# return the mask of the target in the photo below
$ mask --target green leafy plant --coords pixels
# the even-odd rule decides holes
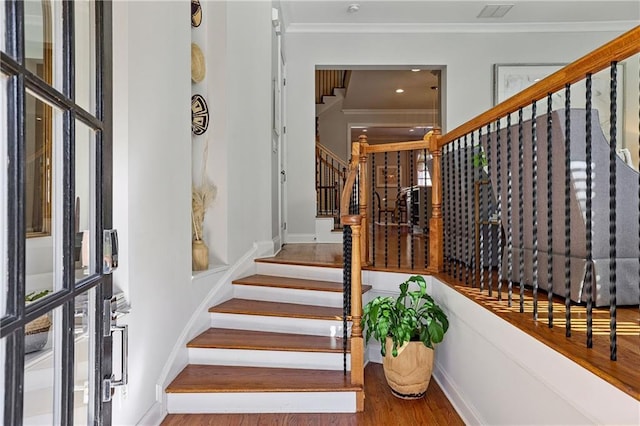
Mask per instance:
[[[410,341],[422,341],[428,348],[433,348],[435,344],[440,343],[449,327],[449,323],[446,315],[427,292],[425,279],[421,276],[417,275],[400,284],[400,294],[397,299],[380,296],[367,303],[363,310],[362,325],[366,330],[366,341],[372,336],[381,343],[381,353],[384,357],[386,352],[385,344],[386,338],[390,337],[393,342],[392,356],[398,356],[398,348]],[[418,286],[417,290],[410,291],[409,288],[412,283]]]
[[[33,291],[29,293],[25,296],[25,301],[28,302],[32,302],[45,296],[52,292],[51,291],[51,290],[46,289],[48,290]]]

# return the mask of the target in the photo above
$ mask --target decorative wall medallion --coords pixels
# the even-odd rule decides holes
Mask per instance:
[[[192,27],[199,27],[202,21],[202,8],[199,0],[191,0],[191,23]]]
[[[206,64],[204,56],[200,48],[196,43],[191,43],[191,77],[193,82],[198,83],[204,79],[206,71]]]
[[[209,122],[209,113],[207,104],[204,98],[200,94],[196,94],[192,96],[192,132],[196,135],[201,135],[207,130]]]

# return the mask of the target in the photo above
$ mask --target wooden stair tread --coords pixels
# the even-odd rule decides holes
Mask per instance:
[[[292,278],[257,274],[232,281],[235,285],[248,285],[270,287],[304,290],[325,291],[343,293],[343,283],[327,281]],[[363,294],[370,290],[372,286],[364,285],[362,287]]]
[[[336,308],[320,306],[307,305],[287,303],[260,301],[234,298],[208,309],[212,313],[221,313],[255,315],[309,319],[332,320],[342,320],[342,308]]]
[[[342,338],[293,334],[231,329],[211,328],[202,333],[187,344],[188,348],[211,348],[257,350],[288,351],[310,352],[343,353],[343,342]],[[347,352],[351,349],[348,341],[347,342]]]
[[[166,389],[166,393],[215,393],[248,392],[329,392],[360,391],[361,387],[350,384],[349,375],[345,376],[342,371],[275,368],[247,367],[207,365],[196,365],[190,364],[178,375]]]

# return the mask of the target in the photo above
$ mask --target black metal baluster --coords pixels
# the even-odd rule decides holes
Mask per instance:
[[[497,184],[496,188],[497,200],[497,215],[499,223],[497,237],[501,247],[502,246],[501,241],[503,222],[502,221],[503,202],[502,193],[502,148],[500,144],[501,139],[500,134],[500,120],[498,120],[496,124],[496,159],[497,163],[496,168],[496,180]],[[501,291],[503,278],[502,257],[500,248],[497,246],[498,257],[498,277],[497,284],[498,300],[502,299]],[[490,258],[491,272],[494,256],[494,244],[492,244],[492,249],[490,252]],[[489,284],[489,295],[491,296],[492,291],[493,273],[491,273]],[[487,127],[487,132],[490,132],[490,124]],[[493,232],[492,234],[491,240],[493,243]]]
[[[444,267],[447,274],[451,275],[452,271],[451,258],[451,219],[452,211],[450,203],[451,203],[451,180],[450,171],[451,167],[450,163],[451,157],[451,150],[452,144],[450,143],[442,148],[444,170],[442,175],[445,176],[444,184],[443,216],[445,233],[444,238],[445,249],[444,252]],[[427,235],[425,235],[425,246],[427,241]]]
[[[533,319],[538,320],[538,240],[537,205],[537,185],[538,175],[537,152],[537,105],[534,100],[532,103],[532,122],[531,126],[532,144],[532,215],[532,274],[533,296]]]
[[[458,139],[457,158],[458,156],[457,171],[458,203],[456,211],[456,221],[458,230],[457,237],[460,241],[458,259],[458,279],[461,281],[463,277],[463,272],[462,270],[464,261],[463,252],[464,237],[463,233],[462,212],[463,205],[462,200],[463,184],[462,179],[463,175],[462,164],[462,143],[460,139]]]
[[[413,189],[416,188],[416,191],[419,192],[417,181],[414,185],[414,169],[413,165],[415,160],[414,155],[414,151],[410,149],[409,154],[410,162],[410,175],[411,201],[407,208],[407,213],[409,225],[409,233],[411,252],[411,261],[410,259],[411,270],[413,270],[415,261],[414,250],[414,241],[413,237],[414,219],[413,211],[416,200],[414,198],[414,193]],[[424,165],[426,168],[426,157]],[[419,213],[417,216],[419,224]],[[419,209],[419,203],[418,206]]]
[[[585,128],[586,134],[585,146],[586,162],[586,256],[585,289],[587,299],[586,303],[587,323],[587,335],[586,342],[587,348],[592,348],[593,344],[592,337],[593,330],[592,330],[593,280],[592,225],[592,128],[591,124],[592,112],[592,73],[586,75],[586,107],[585,118],[586,124]]]
[[[376,266],[376,229],[377,225],[375,213],[373,206],[375,202],[380,196],[376,197],[376,174],[375,161],[376,155],[374,152],[371,156],[371,179],[372,183],[371,187],[372,197],[371,195],[372,205],[372,212],[371,216],[372,228],[372,266]],[[381,203],[379,203],[378,208],[378,214],[377,218],[380,223],[380,217]]]
[[[476,259],[475,241],[475,226],[471,225],[476,221],[471,217],[475,217],[475,208],[474,204],[475,196],[475,186],[477,169],[473,163],[473,157],[475,148],[475,141],[474,132],[470,132],[470,146],[468,149],[468,155],[470,159],[470,182],[467,182],[468,186],[467,189],[469,196],[467,197],[468,201],[469,222],[468,222],[467,227],[469,235],[468,238],[468,244],[471,257],[471,266],[470,271],[472,288],[477,286],[477,277],[478,259]]]
[[[479,222],[475,225],[478,231],[479,245],[479,260],[478,258],[480,277],[480,292],[484,291],[485,283],[485,270],[486,266],[484,261],[485,257],[485,241],[483,227],[483,214],[490,211],[488,200],[485,200],[487,192],[483,186],[479,185],[478,188],[478,195],[480,204],[476,220]],[[475,165],[482,170],[484,166],[484,160],[482,142],[482,127],[478,131],[478,142],[479,149],[478,158],[478,164]],[[491,150],[487,132],[487,141],[486,158],[488,170],[491,170]],[[491,230],[490,225],[486,225],[490,234]],[[482,180],[482,173],[478,172],[480,180]],[[490,178],[489,181],[486,188],[490,188]],[[488,246],[491,247],[491,242],[489,237]],[[489,223],[489,218],[487,213],[487,223]]]
[[[347,371],[347,356],[348,328],[347,319],[350,313],[351,276],[351,253],[352,235],[351,228],[348,224],[343,227],[343,308],[343,354],[343,372],[346,377]]]
[[[453,148],[451,153],[452,161],[451,179],[452,189],[452,212],[451,216],[452,224],[452,268],[453,272],[452,277],[457,280],[458,258],[458,216],[459,212],[458,205],[458,192],[459,176],[458,163],[456,160],[457,152],[459,145],[459,139],[452,142]]]
[[[475,234],[473,239],[475,243],[474,247],[472,260],[473,270],[473,280],[472,284],[475,288],[477,279],[480,278],[480,291],[484,291],[484,238],[482,238],[482,211],[484,211],[484,198],[480,199],[481,204],[478,210],[476,206],[475,194],[476,188],[480,189],[476,177],[476,168],[482,167],[482,132],[478,129],[478,152],[475,154],[475,148],[473,148],[474,152],[473,170],[471,173],[473,180],[471,187],[473,188],[473,214],[474,212],[473,229]],[[473,133],[471,135],[471,146],[473,147]]]
[[[493,233],[491,226],[491,217],[489,213],[492,209],[491,208],[491,163],[493,156],[493,147],[489,144],[487,144],[487,156],[486,160],[487,166],[487,183],[484,188],[484,192],[482,192],[486,210],[484,210],[487,214],[486,223],[486,227],[488,235],[488,246],[487,248],[488,260],[484,267],[489,269],[487,271],[489,288],[489,297],[493,296],[493,250],[494,248]],[[485,257],[484,253],[481,254],[483,261]],[[484,240],[484,232],[481,231],[482,235]]]
[[[331,196],[329,204],[329,209],[332,215],[335,213],[335,180],[336,182],[335,175],[335,171],[334,160],[332,156],[331,161],[331,181],[330,183],[333,189],[331,191]]]
[[[388,208],[388,154],[386,151],[384,154],[384,194],[385,208]],[[385,228],[384,249],[384,264],[385,268],[388,267],[388,215],[389,214],[385,213],[385,225],[384,230]]]
[[[617,336],[616,332],[617,328],[616,320],[617,312],[617,299],[616,288],[617,284],[616,237],[616,222],[617,218],[616,213],[616,183],[617,137],[617,62],[613,61],[611,65],[610,104],[610,136],[609,171],[609,263],[610,317],[610,359],[613,361],[617,360]]]
[[[400,203],[402,202],[401,191],[401,156],[400,151],[397,151],[397,155],[396,162],[397,160],[396,176],[397,186],[396,205],[396,209],[398,214],[397,223],[397,267],[400,268],[401,264],[401,231],[402,207]],[[404,206],[406,209],[406,201]]]
[[[519,268],[519,299],[520,313],[524,313],[524,288],[525,284],[524,269],[524,196],[523,185],[524,163],[523,130],[523,110],[521,107],[518,112],[518,196],[518,211],[519,213],[518,222],[519,240],[518,238]]]
[[[546,152],[547,156],[547,270],[548,322],[548,327],[553,328],[553,218],[552,201],[553,185],[552,150],[553,146],[552,131],[552,93],[547,94],[547,148]]]
[[[508,306],[511,307],[512,303],[513,281],[513,236],[512,203],[512,149],[511,145],[512,141],[511,132],[511,114],[508,114],[506,131],[507,139],[506,146],[507,144],[507,216],[508,248],[507,258],[508,270]],[[499,292],[499,299],[501,296],[501,292]]]
[[[463,208],[464,208],[463,221],[464,230],[462,234],[464,249],[465,271],[464,277],[465,281],[465,285],[469,286],[470,270],[472,267],[471,256],[469,248],[471,238],[469,231],[469,191],[469,153],[471,150],[469,147],[467,134],[464,134],[464,194],[465,198]]]
[[[565,262],[564,266],[565,272],[565,301],[566,337],[571,337],[571,310],[570,303],[571,281],[571,256],[570,233],[571,218],[570,201],[570,183],[571,173],[570,164],[571,160],[570,139],[570,104],[570,84],[565,85],[565,176],[564,187],[565,219]]]

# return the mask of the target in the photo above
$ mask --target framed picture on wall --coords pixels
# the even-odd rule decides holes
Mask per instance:
[[[532,85],[562,68],[566,64],[554,63],[549,64],[494,64],[494,91],[493,104],[496,105],[500,103]]]
[[[388,165],[386,166],[376,166],[376,186],[381,187],[398,187],[402,169],[396,165]]]

